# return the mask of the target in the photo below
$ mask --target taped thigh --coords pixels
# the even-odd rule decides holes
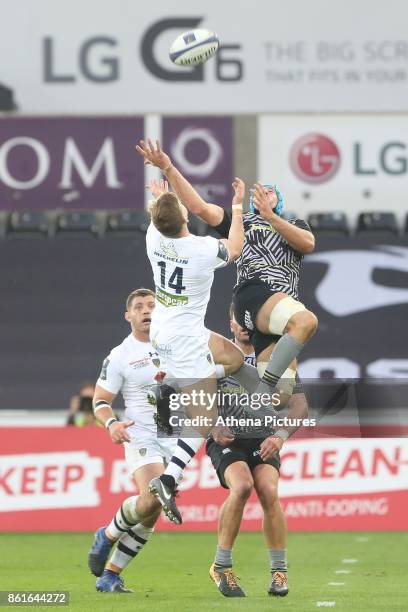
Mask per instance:
[[[269,327],[269,331],[273,334],[283,335],[286,326],[290,318],[297,313],[306,310],[305,305],[289,296],[279,301],[273,309],[270,315]]]

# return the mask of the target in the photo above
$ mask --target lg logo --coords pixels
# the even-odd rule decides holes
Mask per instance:
[[[42,42],[42,58],[43,78],[45,83],[74,83],[81,78],[96,83],[110,83],[120,80],[122,61],[118,53],[119,41],[113,37],[104,35],[91,37],[84,40],[79,47],[76,60],[77,66],[69,71],[58,68],[56,59],[57,55],[56,42],[52,37],[45,37]],[[174,36],[183,31],[199,27],[204,17],[179,17],[159,20],[151,25],[142,36],[140,52],[144,67],[157,79],[174,82],[201,82],[205,80],[204,71],[204,65],[187,68],[170,68],[165,65],[164,59],[155,55],[155,46],[158,39],[170,30],[174,30]],[[241,60],[230,54],[241,51],[241,45],[234,43],[221,45],[211,65],[215,67],[215,76],[218,81],[225,82],[237,82],[243,79],[243,64]]]
[[[292,170],[296,176],[305,182],[315,184],[326,182],[336,174],[339,168],[341,159],[340,152],[335,142],[326,136],[318,133],[309,133],[297,140],[293,146],[290,155],[290,163]]]

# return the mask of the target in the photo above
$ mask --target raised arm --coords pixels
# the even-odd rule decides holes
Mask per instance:
[[[244,242],[243,213],[243,203],[245,192],[245,185],[243,181],[236,176],[232,184],[234,191],[234,196],[232,202],[232,216],[231,225],[229,231],[228,238],[219,241],[222,242],[226,245],[229,255],[229,260],[232,261],[236,260],[241,254]]]
[[[265,192],[265,188],[260,184],[255,184],[254,188],[253,197],[255,205],[262,217],[271,224],[274,229],[284,238],[291,247],[300,253],[304,254],[311,253],[315,247],[315,240],[313,234],[308,230],[300,228],[285,220],[281,217],[273,212]]]
[[[159,168],[166,177],[177,196],[190,212],[201,218],[205,222],[212,226],[217,226],[222,222],[224,214],[224,209],[216,204],[207,203],[198,193],[173,164],[170,157],[162,149],[158,139],[155,146],[149,138],[146,142],[142,140],[136,145],[136,149],[144,158],[146,164],[151,164]]]

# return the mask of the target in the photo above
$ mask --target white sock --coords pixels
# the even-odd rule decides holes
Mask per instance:
[[[186,466],[200,448],[205,438],[198,436],[194,438],[179,438],[177,444],[176,448],[172,457],[163,474],[171,475],[175,480],[177,484]]]

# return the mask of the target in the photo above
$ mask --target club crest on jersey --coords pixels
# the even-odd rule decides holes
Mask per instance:
[[[159,368],[161,363],[158,355],[156,351],[155,353],[149,352],[149,356],[151,357],[152,362],[155,366],[155,367]]]
[[[176,250],[173,242],[165,243],[162,238],[160,241],[160,248],[163,253],[167,257],[173,258],[177,258],[178,254]]]
[[[245,312],[245,319],[244,317],[245,326],[248,330],[252,331],[254,329],[254,325],[253,325],[250,313],[247,309]]]
[[[139,449],[138,450],[140,455],[143,457],[146,455],[147,449],[145,448],[141,448]]]

